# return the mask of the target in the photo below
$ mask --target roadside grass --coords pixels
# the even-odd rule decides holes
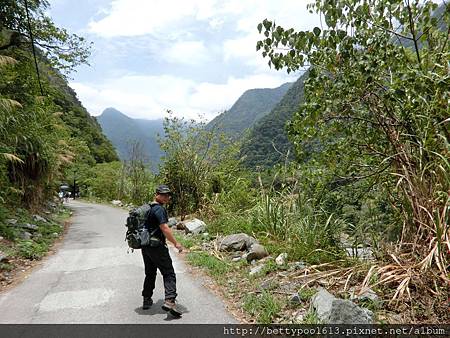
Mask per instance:
[[[209,274],[210,274],[217,279],[222,279],[225,277],[226,273],[230,271],[230,266],[225,262],[219,259],[204,252],[190,252],[187,256],[188,262],[195,266],[206,268]]]
[[[14,213],[10,213],[9,218],[16,219],[19,224],[23,224],[30,223],[38,226],[38,230],[28,230],[25,228],[9,225],[4,223],[0,224],[0,235],[5,238],[0,244],[0,251],[4,253],[8,259],[20,258],[30,260],[37,260],[45,256],[56,239],[60,237],[64,230],[64,224],[71,214],[70,210],[60,207],[55,213],[46,217],[48,222],[32,220],[32,216],[28,211],[18,208]],[[14,269],[14,263],[7,262],[0,265],[0,271],[10,271]],[[30,239],[24,239],[20,238],[21,234],[25,232],[33,233]]]
[[[202,239],[200,237],[194,236],[186,236],[182,234],[175,232],[173,232],[175,239],[180,243],[181,243],[184,248],[189,249],[190,249],[201,244],[202,243]]]
[[[301,301],[307,302],[307,301],[309,302],[313,296],[317,293],[317,289],[313,288],[304,287],[299,290],[298,293]]]
[[[243,308],[247,313],[256,318],[257,323],[264,324],[268,324],[273,323],[275,319],[280,313],[282,309],[283,305],[282,301],[269,292],[264,290],[261,294],[248,294],[244,297],[243,302]]]
[[[310,309],[306,314],[303,320],[302,324],[320,324],[320,321],[318,316],[316,312],[315,311]]]

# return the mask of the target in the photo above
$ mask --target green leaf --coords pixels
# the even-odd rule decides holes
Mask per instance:
[[[316,27],[313,29],[313,31],[316,36],[320,36],[321,30],[320,28]]]

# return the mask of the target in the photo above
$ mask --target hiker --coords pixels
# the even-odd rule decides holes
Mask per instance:
[[[145,246],[141,248],[145,269],[145,278],[142,292],[143,300],[143,310],[149,309],[153,302],[152,297],[155,284],[157,270],[158,268],[163,277],[165,293],[165,300],[162,306],[163,310],[168,311],[173,315],[177,316],[181,316],[181,312],[177,309],[175,300],[177,296],[176,287],[176,277],[172,262],[166,242],[166,237],[181,253],[183,249],[182,245],[176,241],[168,224],[168,217],[166,209],[163,206],[168,203],[171,197],[171,191],[167,185],[160,185],[156,190],[155,198],[144,225],[150,232],[159,226],[159,228],[154,235],[160,239],[161,244],[155,247]]]

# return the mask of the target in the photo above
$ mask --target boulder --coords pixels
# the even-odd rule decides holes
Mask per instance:
[[[40,228],[37,225],[28,223],[24,223],[26,224],[20,224],[19,226],[22,228],[33,231],[36,231]]]
[[[260,273],[261,273],[264,268],[264,265],[257,265],[252,267],[249,273],[251,276],[256,275]]]
[[[112,203],[115,207],[116,206],[122,207],[123,205],[123,203],[119,200],[115,200],[111,201],[111,205]]]
[[[20,238],[24,240],[30,240],[32,236],[32,234],[28,232],[23,232],[20,234]]]
[[[250,236],[244,233],[235,234],[229,235],[221,239],[218,246],[220,251],[242,251],[251,248],[253,244],[258,244],[257,240]]]
[[[266,249],[261,245],[256,243],[252,245],[249,252],[247,253],[246,258],[247,262],[251,262],[253,260],[258,260],[268,256],[268,253]]]
[[[277,265],[281,266],[286,264],[287,257],[287,253],[283,253],[279,255],[275,260]]]
[[[320,288],[318,292],[313,297],[311,303],[312,306],[316,311],[320,321],[324,324],[371,324],[373,321],[373,315],[371,311],[360,307],[348,300],[339,299],[335,297],[323,288]]]
[[[184,227],[185,225],[185,230],[186,234],[190,233],[194,234],[198,234],[206,230],[206,224],[202,221],[198,219],[195,218],[191,221],[185,222]]]
[[[37,222],[40,222],[47,223],[47,220],[39,215],[36,214],[32,216],[33,220]]]
[[[168,222],[168,226],[171,227],[175,226],[177,223],[177,222],[176,218],[172,217],[173,218],[169,218]]]
[[[8,225],[12,225],[12,226],[16,225],[18,221],[16,220],[18,219],[7,219],[6,222]]]
[[[373,313],[369,310],[358,306],[349,300],[337,299],[333,301],[332,308],[328,322],[328,323],[341,324],[373,324]]]

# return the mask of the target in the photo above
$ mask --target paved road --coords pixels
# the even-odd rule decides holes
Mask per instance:
[[[46,260],[43,265],[18,286],[0,295],[0,323],[225,323],[236,323],[235,319],[227,312],[222,302],[202,285],[202,280],[189,273],[184,263],[177,257],[179,253],[171,252],[177,277],[178,301],[185,313],[181,319],[175,319],[162,310],[163,295],[162,276],[158,274],[153,307],[145,311],[141,309],[142,302],[141,291],[144,275],[142,258],[139,250],[132,253],[127,253],[127,245],[124,241],[126,211],[108,206],[69,201],[69,205],[74,211],[73,221],[58,252]]]

